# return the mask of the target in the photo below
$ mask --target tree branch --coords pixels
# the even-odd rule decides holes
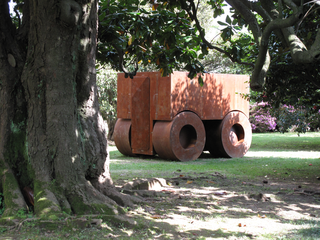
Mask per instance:
[[[294,14],[289,17],[290,18],[284,19],[276,19],[270,22],[266,27],[263,32],[263,33],[259,47],[259,53],[255,66],[252,76],[251,82],[254,87],[254,88],[258,89],[262,87],[264,80],[265,79],[261,79],[261,71],[264,72],[263,68],[266,63],[266,57],[265,57],[268,52],[268,46],[269,38],[273,30],[286,28],[293,25],[297,22],[298,22],[300,18],[299,19],[300,14]]]
[[[250,5],[249,1],[245,0],[226,0],[226,2],[234,8],[242,15],[245,20],[249,25],[250,30],[251,30],[254,37],[257,43],[258,44],[259,44],[259,40],[262,34],[262,33],[256,18],[254,15],[247,6]]]
[[[246,0],[226,0],[233,8],[237,9],[249,25],[249,27],[253,34],[256,42],[259,47],[259,51],[261,47],[261,45],[260,47],[262,40],[262,33],[256,18],[248,6],[250,6],[250,2]],[[255,64],[255,70],[258,62],[259,71],[254,71],[255,77],[252,76],[250,84],[250,87],[254,90],[260,90],[265,80],[266,74],[270,64],[270,56],[267,50],[267,47],[263,47],[264,51],[263,52],[259,52],[259,55],[257,60]]]
[[[296,35],[293,29],[294,28],[288,28],[286,29],[282,29],[282,31],[287,40],[289,47],[290,45],[290,50],[292,58],[295,63],[312,63],[312,62],[320,60],[320,32],[318,29],[318,32],[316,36],[316,38],[313,44],[308,51],[304,44]]]
[[[138,65],[135,61],[135,70],[131,72],[124,66],[124,60],[123,56],[124,54],[123,50],[117,47],[116,44],[112,44],[112,45],[117,52],[119,56],[119,67],[121,71],[122,71],[131,78],[133,78],[136,74],[138,70]]]
[[[211,44],[205,37],[205,33],[197,17],[197,9],[195,5],[193,0],[188,0],[190,4],[190,6],[187,5],[184,0],[180,0],[181,7],[187,12],[190,18],[194,21],[195,21],[196,28],[197,28],[200,34],[200,36],[202,40],[206,45],[209,49],[212,49],[224,54],[233,62],[235,62],[239,64],[246,65],[253,67],[254,67],[254,64],[252,63],[243,62],[234,57],[228,52],[218,47]]]

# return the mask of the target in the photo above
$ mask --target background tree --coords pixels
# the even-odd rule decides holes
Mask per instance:
[[[102,3],[102,13],[99,19],[109,19],[102,22],[105,26],[100,33],[100,50],[99,59],[109,61],[113,64],[115,68],[126,72],[131,75],[124,65],[132,63],[138,70],[138,63],[145,65],[149,62],[157,62],[160,70],[166,75],[176,68],[184,68],[190,71],[190,76],[194,76],[194,73],[203,71],[203,66],[196,61],[192,62],[192,57],[202,59],[209,49],[214,49],[224,54],[233,61],[252,68],[251,86],[252,90],[262,90],[271,63],[276,52],[281,49],[285,49],[290,55],[292,65],[297,64],[307,66],[318,63],[320,58],[320,34],[318,30],[319,6],[319,1],[311,0],[307,1],[293,0],[269,1],[229,0],[213,0],[209,1],[213,11],[213,16],[217,17],[224,13],[224,6],[230,5],[232,15],[227,17],[221,36],[225,43],[229,43],[223,47],[217,46],[210,41],[206,39],[206,33],[201,23],[201,6],[200,1],[188,0],[155,2],[153,6],[158,11],[150,11],[145,8],[147,2],[122,1],[118,3],[114,1]],[[251,34],[243,34],[235,40],[234,36],[243,27],[247,27]],[[154,44],[149,39],[157,39],[160,44]],[[309,24],[310,28],[304,28],[305,24]],[[181,66],[181,62],[188,64]],[[278,49],[274,48],[278,44]]]

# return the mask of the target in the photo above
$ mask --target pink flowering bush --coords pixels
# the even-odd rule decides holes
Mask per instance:
[[[308,131],[320,131],[320,110],[318,105],[313,105],[310,109],[310,107],[299,106],[295,107],[290,105],[282,104],[278,107],[274,109],[269,103],[261,101],[263,102],[255,103],[250,105],[250,121],[253,133],[254,132],[260,133],[274,131],[278,131],[282,133],[292,131],[290,132],[304,133]]]
[[[269,110],[272,107],[265,102],[261,102],[259,103],[255,103],[250,105],[250,121],[253,133],[254,132],[260,133],[273,131],[275,130],[277,125],[275,117],[272,117]]]

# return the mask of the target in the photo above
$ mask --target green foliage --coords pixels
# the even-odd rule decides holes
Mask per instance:
[[[266,101],[274,108],[279,108],[280,104],[284,104],[294,106],[295,108],[304,107],[305,111],[309,111],[314,107],[320,108],[320,74],[319,63],[317,62],[295,64],[293,61],[290,48],[288,47],[288,43],[275,32],[272,32],[269,41],[269,51],[271,59],[271,63],[263,90],[256,102]],[[232,60],[248,64],[243,66],[247,66],[247,71],[251,71],[253,64],[257,58],[259,53],[258,46],[260,39],[254,39],[249,28],[248,31],[239,31],[244,27],[248,27],[248,23],[238,9],[231,8],[231,15],[226,17],[225,21],[217,21],[222,28],[221,35],[224,45],[223,50],[227,52]],[[320,8],[311,1],[310,3],[305,3],[303,9],[305,15],[298,24],[292,26],[297,36],[305,45],[308,50],[314,44],[319,27],[320,17]],[[257,25],[255,25],[260,31],[264,31],[268,23],[260,7],[264,7],[259,1],[255,1],[251,6],[255,5],[256,10],[260,8],[260,11],[251,11],[253,17],[255,18]],[[281,13],[284,18],[288,18],[292,13],[292,9],[285,7],[279,8],[278,3],[274,2],[269,5],[273,4],[277,10],[281,9]],[[213,0],[208,2],[214,8],[220,8],[224,1],[215,1]],[[312,115],[312,113],[307,113],[307,115]],[[253,96],[253,100],[257,96]]]
[[[295,108],[304,107],[306,111],[316,106],[316,107],[320,106],[320,71],[318,62],[301,64],[294,64],[291,53],[289,48],[283,40],[273,33],[272,32],[270,39],[270,43],[269,51],[271,58],[271,62],[265,85],[258,101],[259,103],[262,99],[262,95],[264,101],[266,101],[275,108],[277,108],[282,104],[294,106]],[[320,15],[320,9],[316,8],[303,18],[301,22],[293,27],[298,36],[303,42],[309,50],[314,41],[319,27]],[[242,48],[245,52],[245,57],[242,57],[242,61],[246,61],[256,59],[258,52],[254,42],[248,42],[248,49]],[[255,17],[257,18],[261,28],[263,30],[266,23],[261,20],[261,16],[256,14]],[[290,15],[290,10],[285,8],[282,13],[286,17]],[[235,12],[233,16],[234,19],[239,19],[242,17]],[[309,10],[311,4],[305,4],[305,11]],[[244,35],[239,37],[243,39]]]
[[[99,95],[100,112],[101,112],[103,118],[108,121],[114,121],[116,120],[117,108],[116,110],[117,104],[117,73],[111,69],[105,66],[102,66],[98,65],[97,79],[97,83]]]
[[[313,110],[312,110],[308,112],[307,121],[309,125],[307,126],[309,127],[311,131],[320,131],[320,109],[317,109],[317,107],[314,107]]]
[[[308,120],[307,113],[308,113],[306,109],[301,107],[299,108],[294,108],[293,106],[281,105],[280,107],[274,110],[273,114],[277,119],[277,126],[279,131],[283,133],[285,132],[292,131],[298,132],[298,136],[300,133],[304,133],[310,129]]]
[[[33,214],[32,213],[28,213],[25,209],[19,209],[16,213],[16,215],[15,216],[20,219],[32,218],[33,216]]]
[[[101,2],[99,19],[100,19],[98,50],[97,59],[102,62],[110,63],[114,69],[125,72],[129,76],[133,76],[139,65],[145,66],[153,62],[164,77],[169,74],[175,69],[184,69],[190,72],[189,76],[194,77],[197,72],[203,72],[203,67],[199,61],[200,54],[207,54],[206,50],[197,32],[185,11],[180,9],[178,2],[173,1],[168,4],[168,2],[164,2],[160,4],[154,4],[152,10],[149,1],[128,0],[124,1],[117,1],[114,0]],[[131,72],[129,67],[127,66],[131,66]]]
[[[0,215],[2,215],[5,209],[4,201],[3,194],[4,193],[0,193]]]
[[[208,4],[212,6],[213,10],[213,17],[215,18],[222,15],[223,13],[224,15],[224,11],[223,7],[227,5],[222,3],[225,1],[221,0],[209,0],[208,3]]]

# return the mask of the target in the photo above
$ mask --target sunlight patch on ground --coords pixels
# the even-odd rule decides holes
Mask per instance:
[[[245,156],[246,157],[259,157],[263,158],[268,157],[287,158],[292,158],[311,159],[320,159],[320,151],[279,151],[281,152],[273,151],[251,151],[249,150]],[[117,150],[116,146],[108,146],[108,148],[109,152],[113,151],[117,151]],[[116,161],[114,160],[113,160],[111,161]],[[121,160],[119,161],[124,161],[122,160]]]
[[[320,210],[320,205],[311,204],[305,203],[300,203],[301,205],[313,208],[319,208]]]
[[[258,236],[262,234],[283,234],[292,230],[301,229],[311,227],[307,225],[298,226],[293,224],[287,223],[281,223],[281,221],[274,219],[266,218],[262,220],[259,216],[253,216],[249,218],[244,218],[228,219],[219,213],[217,217],[216,213],[212,215],[212,218],[200,219],[193,217],[186,218],[179,215],[173,214],[167,215],[165,219],[158,219],[154,221],[161,222],[165,222],[173,226],[178,224],[177,229],[182,235],[184,231],[185,232],[204,230],[206,230],[215,238],[216,233],[219,233],[219,231],[230,234],[231,239],[235,239],[231,236],[236,236],[237,233],[243,233],[253,237]]]
[[[273,151],[248,151],[245,157],[259,157],[263,158],[268,157],[287,158],[292,158],[311,159],[315,159],[320,158],[320,152],[318,151],[283,151],[279,152]]]

